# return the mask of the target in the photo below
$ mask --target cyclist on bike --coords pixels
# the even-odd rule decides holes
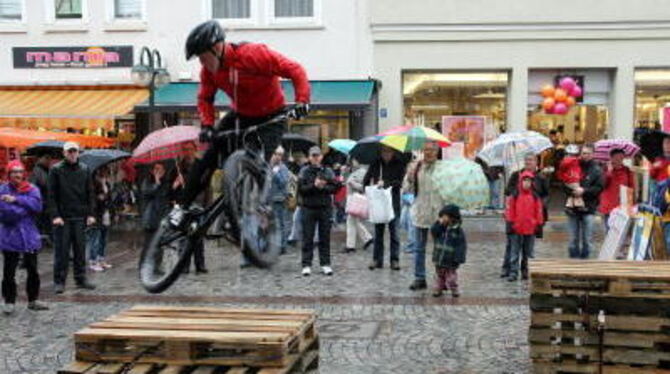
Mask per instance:
[[[196,26],[189,34],[185,47],[187,61],[196,55],[201,62],[200,85],[198,95],[198,109],[202,124],[200,142],[212,143],[201,160],[196,163],[189,174],[182,199],[170,215],[170,222],[177,227],[182,221],[185,212],[196,197],[209,183],[212,174],[220,163],[224,159],[241,146],[241,139],[216,138],[217,131],[230,130],[242,130],[268,121],[284,111],[286,104],[279,78],[287,78],[292,81],[295,91],[295,106],[292,110],[293,116],[300,119],[309,113],[310,87],[305,69],[298,63],[270,49],[265,44],[249,43],[236,44],[227,42],[224,30],[217,21],[211,20]],[[286,125],[285,121],[259,128],[254,135],[248,137],[250,147],[265,151],[265,159],[268,160],[281,141]],[[214,99],[218,89],[223,90],[231,100],[231,110],[214,127],[215,117]]]

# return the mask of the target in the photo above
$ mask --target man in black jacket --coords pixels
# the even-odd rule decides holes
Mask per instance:
[[[325,275],[333,275],[330,260],[330,236],[333,200],[332,196],[339,186],[332,170],[321,165],[322,154],[318,145],[309,149],[309,164],[300,171],[298,183],[298,189],[301,199],[303,234],[302,267],[302,276],[309,276],[311,272],[311,266],[313,258],[314,236],[316,228],[318,227],[319,262]]]
[[[394,270],[399,270],[399,241],[397,231],[397,225],[400,215],[400,191],[405,174],[406,168],[406,164],[397,156],[397,152],[387,146],[381,146],[380,158],[371,164],[364,178],[363,183],[364,186],[375,185],[381,188],[387,188],[391,187],[391,193],[395,218],[388,223],[390,239],[390,267]],[[386,224],[375,224],[373,260],[368,266],[371,271],[377,268],[383,268],[384,252],[384,235]]]
[[[595,214],[599,204],[600,195],[604,187],[604,183],[602,171],[599,165],[593,160],[594,146],[590,144],[586,144],[582,146],[580,157],[580,164],[582,171],[582,178],[579,183],[580,187],[573,189],[564,185],[564,191],[568,197],[583,197],[585,207],[575,208],[566,208],[566,212],[568,219],[568,224],[570,235],[569,252],[570,258],[575,258],[588,259],[592,248],[594,221]]]
[[[94,201],[89,168],[85,164],[79,163],[79,145],[74,142],[67,142],[64,146],[64,153],[65,159],[51,168],[48,177],[48,209],[52,220],[54,235],[54,291],[58,294],[63,293],[68,271],[70,247],[72,250],[74,278],[78,288],[91,290],[96,288],[86,280],[85,253],[85,240],[84,233],[86,225],[91,225],[95,223],[95,219],[93,215]]]

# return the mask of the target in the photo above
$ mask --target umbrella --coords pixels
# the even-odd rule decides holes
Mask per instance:
[[[670,133],[664,132],[659,130],[641,129],[636,129],[635,134],[636,143],[640,146],[641,153],[650,161],[663,156],[663,141],[666,137],[670,137]]]
[[[345,154],[349,154],[352,149],[356,144],[356,141],[349,139],[335,139],[328,143],[329,147],[338,151]]]
[[[63,149],[65,142],[58,140],[47,140],[34,144],[30,146],[25,150],[28,155],[40,155],[45,154],[60,153]]]
[[[437,187],[440,195],[446,203],[456,204],[462,209],[470,210],[483,208],[489,204],[489,185],[485,175],[480,165],[473,161],[463,158],[456,158],[447,160],[437,161],[436,169],[433,175],[433,181]]]
[[[620,149],[624,151],[626,157],[632,157],[636,155],[640,150],[639,146],[631,141],[622,139],[607,139],[595,142],[595,150],[594,157],[599,160],[604,161],[610,161],[610,152],[616,149]]]
[[[349,153],[350,158],[354,158],[363,164],[370,164],[379,158],[380,150],[381,146],[380,142],[380,137],[376,136],[368,136],[358,141]]]
[[[451,145],[450,141],[442,134],[432,129],[422,126],[400,126],[379,134],[381,143],[402,152],[408,152],[423,149],[425,143],[430,142],[437,142],[440,147],[446,147]]]
[[[120,160],[126,158],[128,158],[132,155],[129,153],[121,150],[109,149],[93,149],[85,151],[80,157],[79,160],[83,163],[87,165],[93,171],[109,163]]]
[[[183,145],[190,142],[197,142],[200,130],[197,126],[186,126],[182,125],[178,126],[167,127],[153,132],[143,139],[136,149],[133,152],[132,156],[137,163],[150,163],[175,158],[182,156],[185,152]]]
[[[512,132],[503,134],[485,146],[477,155],[479,157],[490,166],[504,166],[507,164],[515,164],[509,160],[506,160],[506,154],[521,153],[524,151],[538,154],[545,150],[553,147],[553,144],[549,138],[543,135],[533,131],[524,131],[520,132]],[[523,154],[518,157],[523,157]]]
[[[301,151],[307,153],[310,147],[316,145],[316,142],[303,135],[294,133],[285,133],[282,137],[282,146],[290,152],[297,151]]]

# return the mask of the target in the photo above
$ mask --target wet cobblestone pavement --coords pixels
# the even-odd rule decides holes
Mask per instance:
[[[51,373],[72,359],[72,334],[87,324],[139,303],[281,308],[314,308],[318,313],[321,344],[319,373],[525,373],[529,371],[527,332],[529,314],[527,306],[527,283],[500,281],[499,272],[505,239],[498,219],[469,219],[465,226],[469,241],[468,262],[459,270],[462,298],[455,300],[450,297],[433,298],[429,292],[411,292],[408,287],[413,278],[412,255],[401,253],[401,271],[393,271],[387,268],[371,271],[366,268],[372,252],[363,250],[352,254],[339,253],[345,239],[342,230],[334,233],[332,243],[334,276],[327,277],[317,273],[308,278],[300,276],[299,249],[292,248],[272,270],[239,269],[239,253],[230,246],[218,247],[216,240],[209,242],[206,253],[210,274],[196,275],[192,272],[181,277],[174,286],[161,295],[149,295],[139,286],[136,268],[141,238],[128,232],[112,234],[109,255],[115,267],[104,273],[93,274],[90,278],[99,288],[91,292],[76,291],[70,278],[64,295],[56,296],[52,294],[51,251],[41,253],[42,299],[50,303],[51,311],[36,313],[25,309],[25,299],[17,306],[17,312],[9,317],[0,316],[0,373]],[[567,255],[567,234],[560,223],[554,223],[536,247],[536,258],[563,257]],[[430,280],[433,273],[428,262]]]

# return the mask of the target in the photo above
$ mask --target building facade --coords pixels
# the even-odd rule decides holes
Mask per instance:
[[[479,129],[484,124],[484,137],[503,131],[532,129],[546,133],[553,129],[561,131],[566,141],[581,143],[604,138],[632,138],[634,127],[661,127],[670,120],[664,113],[670,99],[670,56],[666,52],[670,46],[670,8],[663,0],[651,0],[643,3],[607,0],[584,1],[572,0],[557,2],[524,0],[508,1],[482,0],[464,2],[456,0],[387,0],[371,2],[371,29],[374,46],[374,75],[384,83],[380,96],[380,127],[385,128],[409,122],[446,127],[445,131],[467,143],[474,141],[462,135],[468,128]],[[541,88],[569,75],[583,85],[583,97],[564,115],[546,114],[542,109]]]
[[[193,26],[208,19],[218,19],[228,31],[228,40],[234,42],[262,42],[303,64],[311,80],[317,82],[316,97],[325,102],[315,102],[316,111],[312,121],[298,130],[320,137],[322,141],[332,138],[372,132],[376,130],[376,108],[374,104],[377,84],[369,79],[372,74],[372,45],[367,16],[369,3],[353,0],[202,0],[0,0],[0,41],[4,47],[0,61],[0,97],[11,99],[7,105],[0,104],[0,124],[36,128],[55,127],[89,131],[108,130],[124,131],[124,122],[134,118],[133,108],[137,108],[138,122],[150,121],[154,127],[179,123],[198,123],[194,97],[183,96],[186,91],[192,93],[197,83],[200,68],[197,60],[185,61],[184,42]],[[140,62],[140,49],[145,46],[158,50],[172,83],[157,90],[155,106],[148,108],[146,87],[138,87],[131,78],[131,67]],[[91,91],[117,91],[125,88],[135,95],[114,111],[104,110],[123,100],[122,95],[91,102]],[[17,91],[41,91],[32,96],[54,101],[50,109],[38,110],[26,104],[28,94]],[[183,100],[177,104],[160,101],[182,87],[190,87],[181,93]],[[341,97],[349,94],[347,90],[358,90],[359,100],[351,104]],[[72,101],[81,101],[77,108],[61,109]],[[96,103],[100,106],[95,113],[83,109]],[[227,101],[219,97],[222,111],[227,110]],[[58,94],[43,94],[48,90],[57,90]],[[354,82],[348,86],[340,85],[342,81]],[[81,93],[72,97],[73,90]]]

